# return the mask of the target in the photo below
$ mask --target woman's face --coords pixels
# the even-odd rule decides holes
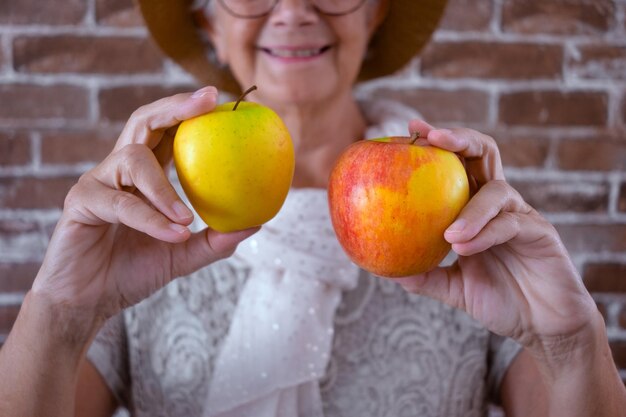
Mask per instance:
[[[258,88],[257,96],[264,102],[286,104],[303,104],[323,101],[350,90],[357,77],[371,35],[382,18],[383,9],[381,1],[366,1],[364,5],[352,13],[340,16],[328,16],[318,12],[309,0],[280,0],[269,15],[260,18],[246,19],[231,16],[218,1],[214,0],[208,19],[209,33],[220,61],[228,66],[243,89],[255,84]]]

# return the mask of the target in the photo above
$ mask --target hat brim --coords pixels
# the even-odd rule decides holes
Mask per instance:
[[[162,51],[203,84],[214,85],[223,90],[236,94],[240,93],[240,87],[228,69],[217,66],[209,59],[206,42],[195,24],[192,8],[192,0],[135,0],[153,39]],[[364,81],[391,74],[406,65],[425,45],[436,28],[443,14],[447,0],[390,0],[387,15],[371,40],[367,54],[362,65],[358,80]]]

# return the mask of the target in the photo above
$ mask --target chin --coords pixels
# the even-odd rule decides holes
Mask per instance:
[[[293,105],[313,103],[330,99],[340,88],[338,76],[334,71],[329,71],[328,68],[295,68],[278,68],[261,68],[253,79],[258,88],[257,97],[263,97],[264,100],[278,104],[285,104]]]
[[[309,83],[304,86],[301,80],[297,84],[293,85],[286,83],[279,86],[274,86],[271,93],[265,96],[270,100],[278,104],[293,105],[305,105],[327,101],[332,99],[334,94],[339,90],[328,84],[322,85],[322,83]]]

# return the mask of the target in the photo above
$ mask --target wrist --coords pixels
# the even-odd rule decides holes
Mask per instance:
[[[93,309],[89,307],[79,306],[59,300],[47,293],[33,289],[27,293],[19,316],[24,316],[25,325],[38,332],[46,343],[71,354],[76,353],[82,353],[104,321],[97,317]]]
[[[93,335],[97,329],[96,321],[81,316],[76,309],[56,303],[44,295],[32,290],[26,295],[16,321],[0,353],[0,414],[22,416],[71,415],[80,365]]]
[[[544,349],[531,351],[547,388],[550,416],[619,416],[626,405],[626,392],[614,362],[608,342],[604,321],[599,311],[581,331],[570,337],[557,338],[543,344]]]
[[[550,382],[563,378],[568,378],[571,374],[584,371],[594,366],[595,361],[600,360],[608,354],[610,355],[606,334],[606,330],[602,316],[596,311],[591,318],[573,332],[566,334],[539,338],[529,349],[545,378]]]

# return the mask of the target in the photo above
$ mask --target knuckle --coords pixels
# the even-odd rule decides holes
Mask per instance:
[[[482,143],[485,151],[493,153],[497,155],[499,155],[499,148],[497,142],[493,137],[479,132],[475,132],[475,134],[480,136],[482,139]]]
[[[63,208],[69,208],[76,207],[82,204],[81,202],[83,198],[81,197],[84,195],[88,195],[91,187],[90,186],[93,180],[91,174],[90,170],[79,177],[77,181],[70,189],[65,197]]]
[[[546,236],[551,239],[555,243],[560,241],[560,237],[558,231],[554,225],[538,213],[535,211],[534,216],[540,227],[544,232]]]
[[[513,189],[505,180],[497,179],[492,179],[485,185],[490,191],[500,195],[508,197],[511,196],[511,192]]]
[[[131,212],[140,203],[137,198],[128,193],[124,192],[119,192],[114,195],[112,199],[112,205],[114,212],[118,214],[118,218],[126,213]]]
[[[148,213],[145,220],[147,224],[158,226],[162,225],[167,222],[165,220],[163,215],[159,212],[153,209]]]
[[[498,150],[498,146],[496,140],[492,137],[488,135],[484,134],[482,134],[484,141],[485,144],[489,149]]]
[[[80,197],[82,186],[79,179],[79,182],[72,186],[69,191],[64,200],[64,204],[63,206],[65,210],[70,209],[79,205]]]
[[[141,106],[134,110],[129,118],[128,123],[131,124],[136,125],[140,124],[146,121],[151,108],[151,104],[147,104],[142,106]]]
[[[148,156],[152,153],[150,149],[145,145],[141,144],[134,143],[132,144],[128,144],[123,147],[119,150],[120,163],[125,164],[127,166],[132,167],[146,160]]]
[[[518,214],[517,213],[507,212],[502,212],[500,216],[507,223],[507,227],[511,229],[512,230],[516,231],[520,230],[520,218]]]

